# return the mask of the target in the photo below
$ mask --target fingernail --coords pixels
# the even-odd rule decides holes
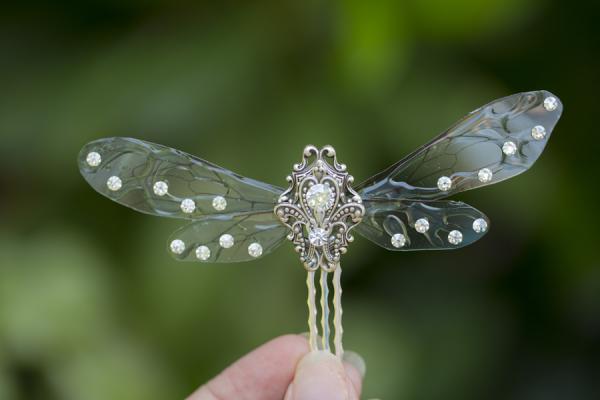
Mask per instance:
[[[348,364],[349,364],[355,368],[364,379],[366,372],[366,364],[364,360],[358,353],[351,351],[345,351],[343,357],[343,361]]]
[[[316,399],[339,400],[347,400],[349,396],[348,387],[343,366],[339,359],[330,353],[322,351],[309,352],[300,362],[297,368],[293,386],[293,393],[291,397],[295,400],[311,400]]]

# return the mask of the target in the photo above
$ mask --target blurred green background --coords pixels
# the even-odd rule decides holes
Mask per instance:
[[[82,144],[102,136],[130,136],[176,147],[251,177],[282,186],[306,143],[332,144],[358,182],[389,165],[438,134],[468,112],[493,99],[521,91],[547,89],[561,97],[566,109],[544,154],[531,171],[505,183],[458,196],[485,212],[494,223],[489,234],[475,245],[455,252],[391,253],[359,237],[344,260],[345,346],[362,354],[368,365],[364,396],[392,399],[596,399],[600,390],[600,267],[598,259],[598,134],[593,122],[598,111],[598,73],[600,69],[600,14],[597,2],[530,0],[291,1],[213,2],[115,0],[82,2],[15,1],[2,7],[0,26],[0,399],[181,399],[243,353],[279,334],[307,331],[304,272],[289,243],[262,260],[233,266],[177,263],[165,252],[165,241],[178,222],[145,216],[111,202],[94,192],[79,175],[75,158]]]

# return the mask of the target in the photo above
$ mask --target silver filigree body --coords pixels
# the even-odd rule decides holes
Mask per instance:
[[[333,271],[339,263],[342,254],[346,253],[348,244],[353,241],[351,230],[361,221],[365,211],[360,196],[352,188],[353,177],[347,173],[346,166],[338,162],[334,148],[328,145],[320,149],[308,144],[304,149],[302,162],[294,165],[292,174],[287,177],[290,186],[280,197],[274,210],[277,216],[290,230],[288,237],[294,244],[306,269],[312,272],[320,267],[327,272]]]

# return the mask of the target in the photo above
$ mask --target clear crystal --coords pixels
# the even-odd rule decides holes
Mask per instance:
[[[107,185],[108,189],[112,191],[116,191],[120,190],[122,186],[122,182],[120,178],[116,176],[110,176],[107,181]]]
[[[210,249],[206,246],[205,245],[201,245],[196,249],[195,254],[196,252],[196,257],[200,260],[205,261],[210,258],[211,253]]]
[[[472,226],[474,231],[477,233],[482,233],[486,231],[488,226],[488,225],[486,220],[482,218],[479,218],[474,221]]]
[[[184,199],[181,203],[180,207],[183,212],[189,214],[189,213],[193,213],[196,207],[194,200],[187,198],[189,199]]]
[[[220,236],[219,241],[220,246],[227,249],[227,248],[231,248],[234,244],[234,239],[232,235],[228,234],[224,234]]]
[[[329,208],[333,205],[334,197],[333,192],[330,187],[324,184],[315,184],[309,188],[306,194],[306,198],[308,206],[313,209],[319,211],[324,211]]]
[[[540,125],[536,125],[538,126],[534,126],[531,131],[531,136],[536,140],[540,140],[544,139],[546,135],[546,131],[544,127]]]
[[[517,150],[517,147],[515,143],[511,141],[508,141],[503,144],[502,149],[503,153],[508,156],[511,156],[515,154]]]
[[[102,160],[100,154],[96,152],[91,152],[87,154],[86,161],[88,165],[92,167],[96,167],[100,165]]]
[[[248,247],[248,254],[251,256],[256,258],[261,256],[263,251],[263,249],[261,245],[259,243],[255,242],[253,243],[251,243]]]
[[[314,246],[321,246],[327,243],[328,239],[328,235],[326,230],[318,227],[311,230],[310,229],[309,236],[309,242]]]
[[[480,182],[485,183],[490,182],[492,179],[493,175],[492,171],[488,168],[484,168],[478,171],[478,178]]]
[[[218,211],[224,211],[227,205],[227,202],[225,198],[221,196],[217,196],[213,198],[212,205],[214,209]]]
[[[446,176],[443,176],[438,179],[437,184],[438,188],[442,191],[447,191],[451,188],[452,184],[452,182],[450,178]]]
[[[153,191],[156,195],[161,196],[163,196],[168,193],[168,185],[166,182],[162,181],[157,181],[153,186]]]
[[[448,235],[448,239],[449,243],[454,244],[452,245],[457,245],[461,243],[463,239],[463,236],[461,232],[457,230],[452,230]]]
[[[554,111],[558,106],[558,100],[554,97],[550,96],[550,97],[545,98],[544,103],[544,108],[548,111]]]
[[[414,225],[415,230],[420,233],[424,233],[428,231],[430,226],[428,220],[425,218],[421,218],[417,220]]]
[[[170,248],[173,253],[178,255],[182,254],[185,250],[185,244],[182,240],[178,239],[174,239],[170,244]]]
[[[404,235],[400,233],[395,233],[397,234],[392,235],[391,239],[391,243],[394,247],[399,248],[400,248],[404,247],[406,243],[406,239]]]

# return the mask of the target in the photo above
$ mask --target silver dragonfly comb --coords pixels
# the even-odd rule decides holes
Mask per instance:
[[[305,148],[300,163],[294,165],[286,189],[244,177],[196,157],[171,148],[135,139],[118,137],[101,139],[85,145],[79,156],[79,168],[86,181],[97,191],[112,200],[143,213],[186,220],[188,224],[176,231],[169,241],[169,251],[177,260],[222,263],[247,261],[262,257],[277,248],[286,238],[292,242],[307,273],[310,342],[311,350],[331,350],[331,322],[334,327],[333,352],[342,357],[341,259],[356,232],[384,248],[396,251],[453,249],[472,244],[488,231],[489,219],[479,211],[465,203],[444,199],[459,192],[496,183],[520,174],[532,166],[541,154],[562,112],[562,106],[558,98],[546,91],[533,91],[512,95],[492,102],[470,113],[441,135],[383,171],[355,186],[346,166],[338,162],[335,150],[330,146],[320,148],[310,145]],[[319,274],[320,311],[317,306],[315,278]],[[322,319],[318,330],[317,315]]]

